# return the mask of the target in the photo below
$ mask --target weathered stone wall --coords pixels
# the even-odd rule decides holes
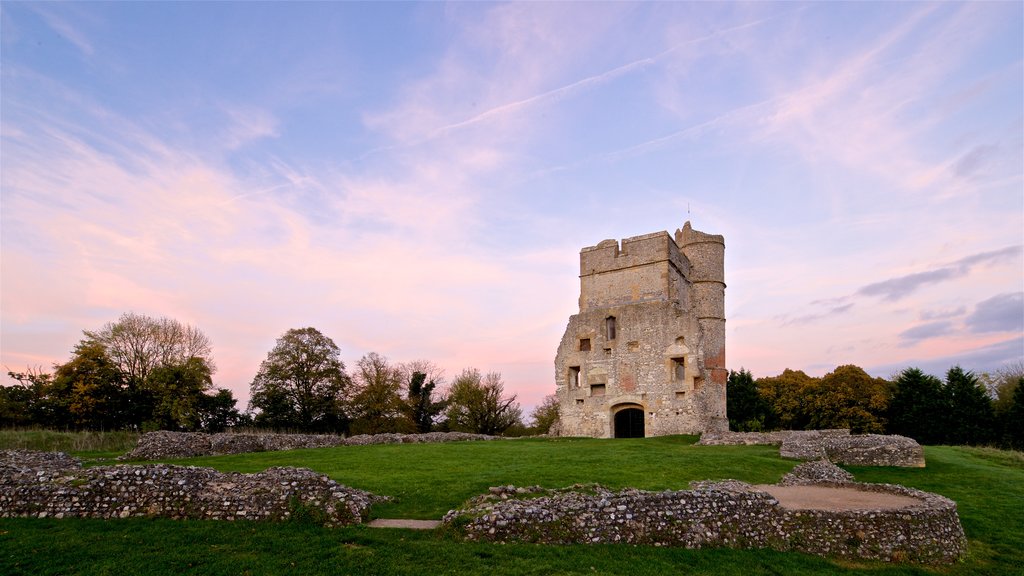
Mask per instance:
[[[383,434],[346,437],[333,435],[287,434],[249,434],[219,433],[215,434],[159,431],[144,434],[139,438],[136,448],[122,456],[120,460],[150,460],[172,458],[186,458],[199,456],[310,448],[316,448],[352,445],[491,440],[497,437],[485,435],[454,432],[436,432],[421,434]]]
[[[559,435],[569,436],[615,437],[614,418],[619,411],[633,409],[642,411],[645,437],[727,429],[725,406],[724,243],[722,237],[695,231],[688,224],[673,238],[666,231],[617,241],[610,239],[580,251],[580,312],[570,318],[555,358],[556,392],[560,405]],[[614,338],[609,333],[606,320],[613,316],[616,328]],[[676,369],[677,361],[683,363],[682,375]]]
[[[576,486],[562,490],[499,488],[446,515],[444,522],[470,540],[498,542],[534,542],[558,544],[622,543],[693,548],[721,547],[742,548],[767,548],[827,556],[927,563],[952,563],[965,554],[966,542],[954,502],[941,496],[899,486],[846,483],[841,485],[915,498],[920,504],[900,509],[838,511],[786,509],[770,494],[740,481],[695,482],[691,490],[655,492],[627,489],[615,492],[596,486]]]
[[[882,435],[874,434],[852,435],[845,429],[828,430],[756,432],[734,432],[703,434],[697,445],[780,445],[780,456],[787,458],[810,460],[825,458],[839,464],[877,466],[923,467],[926,465],[922,447],[912,438],[896,435]]]
[[[0,517],[81,517],[104,518],[151,517],[235,520],[286,520],[299,512],[324,525],[334,526],[361,523],[366,519],[371,505],[386,498],[344,486],[309,469],[297,468],[272,468],[256,474],[222,473],[210,468],[164,465],[125,465],[82,468],[80,462],[64,454],[21,451],[0,451]]]

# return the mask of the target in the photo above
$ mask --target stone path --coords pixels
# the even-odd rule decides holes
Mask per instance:
[[[442,522],[435,520],[394,519],[374,519],[366,525],[372,528],[399,528],[425,530],[430,530],[439,526]]]

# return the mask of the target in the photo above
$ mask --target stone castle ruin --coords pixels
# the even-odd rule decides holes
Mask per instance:
[[[617,437],[641,437],[727,431],[724,290],[724,237],[694,230],[688,221],[674,236],[661,232],[614,241],[606,240],[580,251],[580,312],[570,318],[555,358],[557,392],[560,408],[559,434],[564,436]]]

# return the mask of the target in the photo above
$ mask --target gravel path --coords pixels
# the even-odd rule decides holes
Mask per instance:
[[[923,504],[920,500],[907,496],[845,488],[821,486],[798,486],[756,485],[757,489],[767,492],[777,499],[782,507],[790,509],[806,509],[835,511],[896,509]]]

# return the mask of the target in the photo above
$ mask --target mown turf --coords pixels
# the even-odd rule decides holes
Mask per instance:
[[[766,574],[951,574],[1021,574],[1024,553],[1024,460],[1012,453],[964,448],[926,447],[927,469],[851,467],[859,481],[899,483],[943,494],[957,501],[971,550],[966,561],[945,568],[840,562],[805,555],[761,550],[686,550],[608,545],[588,546],[503,545],[463,543],[441,533],[359,527],[328,529],[293,523],[277,524],[149,519],[107,521],[14,519],[0,520],[0,574],[691,574],[755,575]],[[772,447],[692,447],[693,438],[677,437],[639,440],[518,440],[478,443],[349,447],[191,459],[183,462],[213,466],[222,470],[255,471],[278,465],[307,466],[347,484],[400,498],[396,503],[374,508],[378,517],[439,518],[447,509],[495,484],[564,486],[577,482],[598,482],[612,487],[685,488],[690,479],[735,478],[753,482],[774,482],[795,463],[780,459]]]

